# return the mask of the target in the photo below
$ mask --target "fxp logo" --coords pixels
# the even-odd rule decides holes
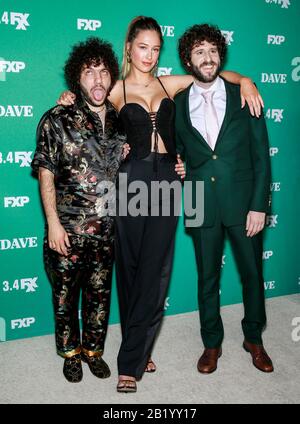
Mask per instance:
[[[35,318],[33,317],[30,317],[26,318],[20,318],[11,320],[11,326],[12,330],[16,329],[17,328],[26,328],[30,326],[35,323]]]
[[[0,58],[0,81],[6,81],[6,74],[9,73],[19,73],[23,70],[24,70],[26,66],[24,62],[20,61],[8,61],[3,58]]]
[[[102,26],[102,24],[100,20],[78,18],[77,21],[77,29],[80,30],[91,31],[95,31]]]
[[[282,35],[268,34],[267,39],[267,44],[280,45],[285,42],[286,39],[285,36]]]
[[[17,196],[15,197],[4,197],[4,206],[5,208],[12,207],[12,208],[19,207],[24,207],[25,205],[25,204],[29,203],[30,199],[28,196]]]

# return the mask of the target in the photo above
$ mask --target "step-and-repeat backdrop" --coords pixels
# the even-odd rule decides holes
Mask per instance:
[[[153,0],[149,1],[133,0],[90,0],[86,3],[78,0],[53,0],[49,1],[31,0],[1,0],[0,11],[0,341],[53,333],[54,329],[50,286],[43,267],[42,250],[44,220],[37,182],[31,175],[30,165],[35,147],[35,130],[41,115],[54,105],[59,95],[65,88],[62,68],[73,44],[90,36],[97,36],[111,41],[120,60],[128,22],[136,15],[153,16],[160,23],[165,42],[159,64],[160,75],[184,73],[177,55],[177,40],[186,28],[192,24],[205,22],[217,24],[225,36],[229,47],[228,59],[225,68],[250,76],[256,82],[265,102],[265,112],[270,138],[270,156],[272,164],[272,212],[267,218],[263,257],[266,298],[299,292],[300,271],[299,266],[299,175],[300,141],[299,137],[300,61],[299,30],[300,0],[253,0],[249,1],[231,0]],[[194,254],[191,239],[185,234],[181,218],[177,231],[175,259],[170,289],[165,304],[166,315],[197,310],[197,280]],[[228,242],[224,250],[221,289],[222,306],[242,302],[241,285]],[[116,292],[114,283],[110,323],[117,323],[119,318]]]

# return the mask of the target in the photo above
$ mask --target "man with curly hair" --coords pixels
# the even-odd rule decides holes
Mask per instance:
[[[243,348],[252,355],[253,364],[260,370],[266,372],[273,372],[272,361],[264,349],[261,335],[266,322],[264,299],[264,282],[262,270],[262,232],[269,205],[270,165],[267,130],[263,115],[258,118],[252,117],[247,106],[241,109],[239,87],[222,79],[219,75],[226,53],[225,39],[217,27],[204,24],[195,25],[187,30],[179,40],[179,55],[186,70],[194,76],[194,83],[176,96],[176,123],[178,152],[186,159],[186,180],[191,181],[193,185],[198,181],[204,181],[204,220],[201,226],[188,229],[194,244],[198,273],[198,296],[202,338],[205,349],[197,364],[199,373],[210,373],[216,370],[224,334],[220,310],[219,284],[222,260],[224,237],[228,236],[237,264],[243,287],[243,298],[245,314],[242,323],[244,338]]]
[[[117,114],[107,98],[118,77],[119,70],[117,60],[110,44],[98,38],[90,38],[85,42],[80,42],[74,46],[64,67],[65,78],[70,90],[76,93],[76,102],[69,107],[57,106],[46,112],[39,123],[37,131],[37,146],[32,165],[34,171],[38,173],[41,195],[47,222],[44,243],[44,263],[52,286],[55,321],[55,330],[57,353],[65,358],[63,370],[64,375],[69,382],[78,382],[83,378],[81,361],[87,362],[92,373],[99,378],[106,378],[110,376],[110,369],[102,358],[109,314],[113,255],[114,227],[114,218],[106,213],[109,188],[113,186],[122,155],[123,139],[117,132]],[[80,291],[82,296],[82,340],[80,336],[78,310]]]

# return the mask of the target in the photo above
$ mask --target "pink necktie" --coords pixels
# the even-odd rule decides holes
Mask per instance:
[[[205,101],[204,108],[206,131],[207,136],[206,140],[212,150],[214,150],[217,139],[219,132],[219,127],[217,115],[213,102],[213,96],[215,92],[213,91],[207,91],[202,93],[202,95]]]

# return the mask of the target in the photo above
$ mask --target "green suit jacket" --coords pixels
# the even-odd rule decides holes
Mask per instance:
[[[216,213],[221,214],[222,223],[227,226],[245,224],[247,214],[250,210],[267,213],[270,205],[269,197],[270,185],[270,165],[268,137],[264,116],[262,115],[258,118],[252,117],[247,106],[241,109],[240,86],[224,81],[226,90],[226,107],[225,116],[218,137],[214,152],[210,147],[200,133],[192,125],[189,113],[189,98],[190,86],[175,97],[176,109],[176,142],[178,152],[186,162],[186,176],[185,181],[192,181],[193,186],[198,181],[204,181],[204,220],[202,226],[207,227],[214,225]]]

